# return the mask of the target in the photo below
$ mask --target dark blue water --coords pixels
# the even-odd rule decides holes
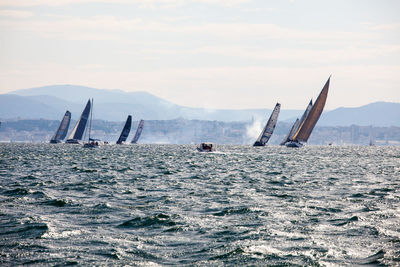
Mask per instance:
[[[0,264],[10,266],[26,264],[39,265],[188,265],[251,265],[256,266],[275,265],[279,266],[294,265],[332,266],[355,265],[400,265],[400,147],[325,147],[307,146],[300,149],[272,146],[255,148],[248,146],[218,146],[218,153],[198,153],[191,145],[113,145],[92,149],[71,145],[0,144]]]

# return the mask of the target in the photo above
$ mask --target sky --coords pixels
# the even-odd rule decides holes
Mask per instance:
[[[214,109],[273,108],[276,102],[282,103],[282,109],[305,109],[310,99],[317,97],[328,77],[332,75],[326,110],[341,107],[355,107],[378,101],[400,102],[400,0],[282,0],[278,1],[256,0],[0,0],[0,93],[6,93],[19,89],[59,84],[73,84],[105,89],[120,89],[126,91],[145,91],[180,105]]]

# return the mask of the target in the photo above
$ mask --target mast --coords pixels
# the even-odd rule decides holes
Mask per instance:
[[[116,143],[118,144],[122,144],[122,142],[125,142],[129,134],[131,129],[131,125],[132,117],[133,116],[129,115],[124,126],[124,127],[118,140]]]
[[[280,106],[282,106],[278,103],[277,103],[268,121],[260,135],[256,141],[253,145],[254,146],[265,146],[265,145],[271,137],[276,125],[280,110]]]
[[[89,137],[88,141],[90,142],[91,130],[92,126],[92,122],[93,106],[93,97],[92,99],[91,106],[90,115],[89,128],[88,139]]]
[[[330,81],[330,77],[329,77],[318,97],[308,114],[291,140],[295,140],[303,142],[307,142],[308,138],[310,137],[311,133],[317,122],[318,121],[321,114],[325,105],[328,93]]]

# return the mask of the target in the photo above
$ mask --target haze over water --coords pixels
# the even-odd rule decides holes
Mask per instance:
[[[400,147],[350,147],[306,146],[300,149],[272,146],[257,148],[246,146],[218,146],[216,153],[197,153],[194,145],[112,145],[94,149],[84,149],[80,146],[37,144],[0,144],[0,264],[8,266],[22,264],[45,265],[71,264],[88,265],[254,265],[258,266],[273,265],[400,265]]]

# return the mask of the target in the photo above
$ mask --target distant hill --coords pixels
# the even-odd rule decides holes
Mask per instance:
[[[89,98],[94,98],[94,118],[109,121],[124,121],[129,113],[133,116],[134,120],[142,119],[149,120],[167,120],[179,118],[204,120],[231,121],[248,121],[252,120],[265,122],[271,113],[272,109],[215,110],[200,108],[194,108],[177,105],[146,92],[126,92],[119,90],[106,90],[74,85],[54,85],[13,91],[9,94],[0,94],[0,119],[13,119],[17,118],[32,119],[39,119],[39,118],[60,120],[66,110],[70,110],[74,119],[78,118]],[[400,103],[375,102],[358,108],[347,108],[343,107],[330,111],[324,111],[317,125],[324,126],[342,126],[357,125],[366,126],[370,125],[377,126],[400,126]],[[290,110],[284,109],[284,103],[281,103],[283,108],[278,120],[291,123],[302,114],[303,110]]]
[[[57,111],[50,105],[45,104],[41,101],[37,100],[34,98],[25,97],[16,95],[6,94],[2,94],[4,95],[0,95],[0,118],[4,119],[13,118],[45,118],[45,114],[52,114]]]
[[[33,114],[30,112],[33,107],[25,108],[21,107],[12,113],[7,110],[0,107],[0,118],[6,118],[6,119],[19,117],[33,119],[39,118],[56,119],[60,119],[67,108],[71,111],[73,118],[77,118],[81,113],[85,103],[90,98],[94,98],[94,116],[99,119],[113,121],[121,121],[125,120],[128,114],[132,114],[135,120],[142,118],[149,120],[163,120],[179,118],[206,120],[229,121],[248,121],[252,119],[259,120],[266,120],[272,110],[268,109],[222,110],[215,110],[200,108],[194,108],[176,105],[163,99],[146,92],[126,92],[119,90],[108,90],[72,85],[54,85],[28,89],[24,89],[11,92],[13,94],[25,98],[33,103],[52,108],[52,111],[37,112]],[[290,118],[300,113],[300,110],[285,110],[281,112],[280,118],[285,119]],[[0,95],[0,104],[1,98],[6,95]]]
[[[348,126],[353,124],[355,125],[366,126],[370,125],[379,126],[400,126],[400,103],[380,102],[376,102],[370,104],[355,108],[348,108],[342,107],[322,114],[322,115],[317,125],[326,126]]]

